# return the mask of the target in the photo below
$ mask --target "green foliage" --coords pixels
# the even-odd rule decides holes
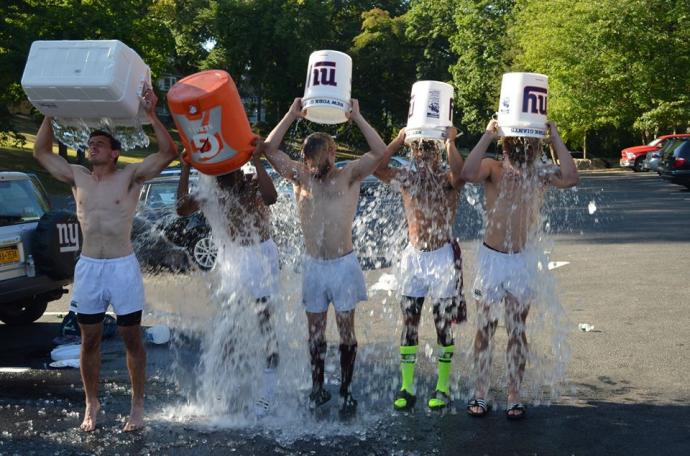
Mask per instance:
[[[453,51],[457,56],[451,70],[456,91],[455,105],[460,112],[460,124],[468,131],[481,131],[497,108],[502,73],[508,68],[509,62],[507,58],[509,49],[506,31],[510,23],[514,4],[514,0],[456,0],[454,14],[456,33],[449,38]]]
[[[455,87],[455,122],[465,133],[480,133],[497,107],[501,77],[505,71],[535,71],[550,76],[549,117],[555,120],[570,146],[579,147],[586,143],[611,149],[631,140],[633,129],[644,135],[686,130],[690,119],[690,0],[219,0],[16,0],[1,3],[0,54],[0,136],[12,131],[8,106],[24,98],[19,83],[31,42],[40,39],[120,39],[137,51],[151,67],[155,76],[167,73],[183,76],[206,68],[225,68],[233,77],[243,95],[255,95],[269,115],[262,131],[270,128],[286,110],[293,98],[302,94],[308,54],[317,49],[336,49],[353,56],[353,97],[360,99],[364,115],[388,139],[405,124],[411,85],[419,79],[450,81]],[[358,143],[356,129],[345,126],[335,128],[340,137]]]

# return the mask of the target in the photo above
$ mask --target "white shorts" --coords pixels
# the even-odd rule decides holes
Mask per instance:
[[[134,253],[124,257],[109,259],[96,259],[81,255],[75,267],[74,282],[70,307],[76,314],[89,315],[104,313],[110,305],[117,316],[130,314],[144,309],[144,287],[139,265]]]
[[[226,268],[221,275],[242,288],[241,292],[256,300],[278,295],[279,289],[279,279],[280,275],[279,262],[279,255],[277,246],[271,238],[258,244],[246,246],[234,246],[229,249],[220,249],[218,256],[221,260],[216,263],[217,267]]]
[[[521,305],[528,305],[535,295],[537,272],[537,261],[535,257],[524,252],[514,253],[504,253],[491,249],[485,245],[481,245],[479,251],[477,273],[473,288],[473,296],[479,301],[497,308],[491,312],[494,321],[501,315],[499,305],[508,293],[515,297]]]
[[[367,300],[367,292],[363,273],[355,253],[351,253],[339,258],[327,260],[317,259],[304,254],[303,263],[303,303],[307,312],[312,313],[322,313],[327,311],[328,305],[332,302],[336,312],[346,312],[355,309],[357,302]]]
[[[417,298],[426,296],[434,300],[457,297],[459,292],[459,280],[461,280],[461,271],[456,268],[454,254],[451,244],[447,243],[438,249],[429,252],[416,250],[410,243],[403,251],[400,262],[399,270],[402,295]]]

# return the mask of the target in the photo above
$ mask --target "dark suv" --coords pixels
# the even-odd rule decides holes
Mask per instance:
[[[664,152],[659,165],[658,170],[661,177],[668,180],[672,183],[685,186],[690,190],[690,138],[686,139],[678,140],[674,145]]]
[[[82,236],[75,214],[67,212],[51,211],[46,192],[36,176],[19,172],[0,172],[0,320],[7,324],[28,324],[41,317],[50,301],[59,299],[66,291],[64,286],[72,282],[75,264],[81,249]]]

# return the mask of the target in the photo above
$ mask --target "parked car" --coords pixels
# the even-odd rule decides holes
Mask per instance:
[[[643,171],[643,163],[648,152],[660,149],[670,140],[676,138],[685,138],[690,137],[690,134],[672,134],[658,137],[646,145],[635,146],[623,149],[621,152],[620,165],[622,167],[627,167],[632,169],[636,172]]]
[[[213,242],[210,226],[201,212],[185,217],[178,216],[175,209],[177,187],[180,169],[170,168],[157,177],[146,182],[142,188],[135,218],[132,237],[137,256],[144,267],[184,270],[194,264],[204,270],[211,269],[215,263],[217,250]],[[387,245],[394,241],[386,232],[391,230],[391,220],[395,220],[395,226],[399,228],[399,220],[404,218],[399,196],[373,176],[369,176],[364,184],[353,228],[353,240],[364,267],[381,267],[388,264],[391,248]],[[274,181],[278,194],[278,201],[274,208],[272,220],[274,240],[278,245],[283,263],[299,259],[303,248],[299,223],[294,206],[294,195],[292,185],[267,165],[267,171]],[[194,187],[199,178],[198,174],[191,174],[189,187]],[[410,163],[396,157],[394,161],[396,165],[406,166]],[[338,161],[337,166],[342,167],[346,163]],[[245,172],[253,172],[248,167]]]
[[[215,262],[216,249],[211,239],[210,229],[203,215],[199,212],[186,217],[179,217],[176,212],[177,191],[180,169],[167,169],[160,176],[146,182],[142,188],[135,217],[132,235],[134,247],[142,267],[155,269],[161,267],[173,270],[186,270],[190,265],[189,258],[202,269],[210,269]],[[189,182],[192,186],[198,180],[198,176],[192,175]]]
[[[35,321],[43,315],[49,302],[61,298],[66,291],[65,286],[72,282],[76,262],[82,246],[82,234],[75,214],[64,211],[51,211],[49,200],[44,188],[35,175],[19,172],[0,172],[0,320],[9,325],[27,324]]]
[[[685,186],[690,190],[690,138],[686,138],[676,142],[673,147],[669,148],[664,154],[659,165],[658,170],[661,177],[668,180],[672,183]]]
[[[678,142],[684,140],[681,138],[674,138],[664,142],[664,145],[660,148],[647,153],[644,160],[642,164],[642,171],[657,171],[662,159],[663,155],[676,146]]]

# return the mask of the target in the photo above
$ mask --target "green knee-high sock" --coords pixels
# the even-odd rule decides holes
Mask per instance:
[[[414,395],[414,372],[416,360],[417,346],[414,346],[400,346],[401,362],[402,385],[401,390],[405,390]]]
[[[438,378],[436,388],[436,390],[441,391],[447,394],[449,393],[449,378],[451,370],[451,363],[454,350],[454,345],[440,346],[440,352],[438,358]]]

